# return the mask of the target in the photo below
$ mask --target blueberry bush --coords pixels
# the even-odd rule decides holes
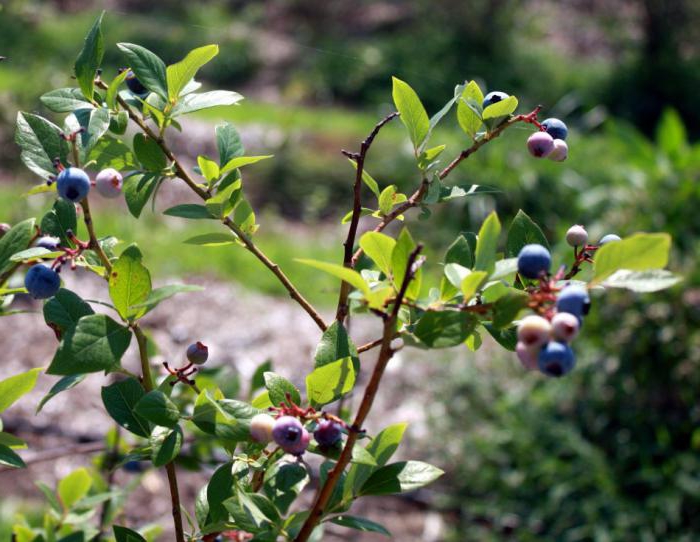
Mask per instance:
[[[373,435],[364,430],[388,363],[401,348],[439,349],[462,345],[475,352],[488,336],[513,353],[525,370],[538,370],[546,377],[560,377],[574,369],[576,358],[571,343],[581,331],[592,300],[611,287],[653,293],[681,280],[666,268],[672,239],[665,233],[638,233],[621,239],[612,233],[593,243],[582,225],[572,226],[565,238],[573,250],[571,260],[554,264],[542,229],[523,211],[517,212],[504,235],[498,214],[490,213],[477,232],[460,233],[431,272],[420,241],[404,225],[394,237],[385,233],[416,208],[422,224],[429,224],[431,209],[452,199],[477,197],[495,188],[447,182],[460,164],[515,124],[533,128],[522,151],[558,162],[568,158],[567,127],[560,119],[537,120],[541,107],[518,115],[518,98],[499,91],[486,94],[474,80],[457,86],[452,99],[430,118],[411,86],[394,77],[392,94],[396,110],[379,121],[356,151],[343,151],[353,182],[342,259],[338,263],[298,258],[313,273],[327,273],[339,281],[336,313],[328,320],[256,244],[257,217],[244,192],[243,169],[272,156],[248,156],[235,126],[225,123],[215,128],[218,157],[197,156],[197,166],[189,171],[167,143],[171,130],[186,131],[184,116],[206,108],[236,105],[243,97],[233,91],[201,91],[196,72],[219,53],[216,44],[199,47],[171,66],[145,47],[129,43],[116,44],[126,67],[115,75],[101,72],[105,47],[99,18],[89,32],[73,68],[77,87],[52,90],[40,98],[45,108],[64,116],[60,125],[35,113],[18,113],[16,136],[23,163],[43,181],[28,192],[32,197],[58,196],[48,214],[2,227],[0,242],[0,315],[11,316],[14,295],[25,294],[44,301],[43,318],[59,343],[49,364],[0,381],[0,413],[32,389],[41,371],[58,379],[37,410],[58,393],[68,393],[92,372],[111,376],[102,390],[103,407],[119,428],[107,433],[109,451],[101,468],[77,469],[52,488],[40,485],[49,505],[40,526],[21,518],[13,528],[16,542],[99,540],[134,541],[154,539],[158,531],[144,526],[116,524],[128,489],[113,486],[110,471],[135,468],[147,463],[166,470],[172,504],[173,528],[176,541],[253,540],[321,540],[325,523],[389,535],[384,526],[350,513],[354,500],[365,496],[395,494],[419,489],[440,477],[441,469],[420,461],[390,462],[407,427],[397,423]],[[97,236],[91,199],[124,197],[133,220],[172,183],[185,183],[193,198],[165,210],[165,215],[212,223],[211,232],[188,239],[189,246],[230,245],[232,250],[249,250],[278,280],[319,330],[319,342],[302,390],[263,364],[256,373],[250,388],[264,390],[250,400],[228,395],[222,382],[198,378],[210,357],[208,346],[196,341],[183,352],[184,363],[155,369],[151,361],[152,339],[140,320],[167,298],[201,289],[195,285],[173,284],[153,289],[146,254],[137,246],[111,236]],[[415,158],[416,187],[412,193],[402,194],[395,185],[384,186],[365,169],[365,159],[384,126],[397,119],[405,126]],[[193,467],[225,454],[190,511],[180,503],[176,465],[186,460]],[[110,301],[97,313],[92,302],[61,286],[61,276],[79,267],[102,278]],[[445,161],[445,145],[430,141],[435,127],[453,112],[464,133],[464,150]],[[9,432],[0,432],[0,463],[10,468],[26,466],[16,450],[25,444]],[[346,328],[350,316],[375,320],[378,338],[356,346]],[[370,375],[355,413],[336,405],[353,390],[363,364]],[[120,363],[133,341],[138,346],[140,373],[131,372]],[[185,440],[200,443],[199,451],[184,458],[182,452]],[[311,499],[297,499],[313,479],[318,487]],[[303,459],[308,453],[322,458],[318,470]],[[370,229],[360,233],[360,218],[364,217]],[[24,287],[11,281],[24,272]],[[374,364],[366,361],[376,351]]]

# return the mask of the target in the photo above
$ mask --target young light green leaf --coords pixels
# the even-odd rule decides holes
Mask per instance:
[[[127,248],[113,265],[109,278],[109,293],[116,309],[124,320],[136,320],[145,314],[145,308],[132,308],[145,302],[152,290],[151,279],[149,271],[141,262],[141,254],[136,250],[131,250],[132,247]]]
[[[201,155],[197,157],[197,162],[202,174],[211,186],[221,175],[220,169],[218,164],[205,156]]]
[[[362,179],[365,185],[371,190],[374,195],[378,198],[380,197],[380,193],[379,186],[376,180],[363,168],[362,175]],[[357,163],[354,159],[349,159],[349,161],[357,171]]]
[[[42,368],[35,368],[23,373],[8,378],[0,381],[0,413],[4,411],[8,408],[21,397],[31,391],[34,387],[39,373],[41,372]]]
[[[494,269],[496,258],[499,235],[500,236],[501,226],[498,218],[494,210],[486,219],[483,223],[479,231],[475,254],[475,270],[484,271],[491,273]]]
[[[602,282],[602,286],[610,288],[623,288],[642,293],[659,291],[673,286],[683,280],[682,277],[676,275],[669,271],[661,269],[655,269],[644,271],[633,271],[621,269],[609,276]]]
[[[118,93],[119,95],[119,88],[126,78],[128,74],[128,70],[124,70],[116,76],[113,81],[109,84],[105,100],[109,108],[113,110],[116,108]]]
[[[353,270],[340,265],[308,259],[296,259],[295,261],[315,268],[335,276],[348,283],[355,288],[359,290],[367,297],[370,293],[369,286],[359,273]]]
[[[101,64],[104,53],[104,46],[101,28],[101,24],[104,13],[104,10],[99,16],[85,39],[84,45],[75,62],[75,72],[76,78],[84,96],[89,101],[93,101],[94,85],[94,81],[97,71]]]
[[[79,500],[86,496],[92,485],[92,478],[85,468],[78,468],[59,481],[57,490],[60,501],[66,511],[70,510]]]
[[[403,228],[398,237],[394,247],[391,253],[391,266],[394,286],[397,291],[400,289],[405,277],[410,255],[416,247],[415,243],[407,229]],[[420,295],[422,279],[422,269],[419,268],[415,274],[406,291],[405,297],[408,299],[415,299]]]
[[[458,123],[462,129],[470,138],[474,139],[482,125],[481,110],[481,105],[483,101],[483,94],[475,80],[468,83],[463,92],[458,103],[457,110]]]
[[[506,256],[516,258],[522,247],[528,244],[539,244],[549,249],[549,245],[545,236],[539,226],[523,211],[519,210],[512,222],[507,234],[506,249]]]
[[[102,388],[101,396],[105,407],[110,416],[121,426],[133,433],[147,439],[150,435],[151,430],[149,422],[134,412],[134,407],[145,394],[143,388],[139,382],[132,378],[128,378]]]
[[[505,99],[490,105],[483,110],[482,118],[485,120],[507,116],[513,113],[518,108],[518,99],[514,96],[510,96]]]
[[[393,76],[392,81],[393,86],[392,93],[393,99],[400,116],[402,122],[406,127],[409,133],[409,136],[416,150],[422,145],[428,133],[430,125],[429,119],[426,111],[418,96],[412,88],[405,82]]]
[[[221,168],[220,174],[223,175],[241,167],[259,162],[273,157],[273,155],[265,155],[261,156],[241,156],[233,158]]]
[[[76,326],[65,334],[46,374],[61,375],[71,375],[111,370],[119,365],[121,358],[127,349],[131,340],[131,331],[105,315],[99,314],[93,314],[81,318]]]
[[[184,243],[193,245],[202,246],[215,247],[233,244],[235,243],[236,237],[230,233],[216,232],[194,236],[184,241]]]
[[[594,277],[592,284],[600,283],[615,272],[622,269],[632,271],[645,271],[655,269],[661,269],[667,265],[671,244],[671,236],[665,233],[638,233],[620,241],[608,243],[597,250],[594,259]]]
[[[307,396],[312,405],[316,407],[331,403],[351,391],[354,386],[356,375],[351,357],[347,357],[337,361],[315,368],[313,372],[306,377]]]
[[[381,193],[378,199],[379,209],[383,215],[389,215],[395,205],[404,202],[407,198],[405,194],[399,193],[396,185],[389,185]]]
[[[380,270],[388,277],[392,277],[392,253],[396,245],[394,239],[382,233],[376,232],[367,232],[360,237],[359,245],[363,250],[375,263]]]
[[[166,70],[167,79],[168,97],[173,104],[176,101],[182,91],[190,80],[194,78],[198,70],[212,59],[218,54],[219,50],[218,45],[208,45],[194,49],[189,52],[183,60],[175,64],[168,66]]]
[[[468,275],[461,281],[460,288],[464,297],[465,302],[469,301],[476,293],[488,275],[485,271],[474,271]]]
[[[168,100],[168,87],[166,71],[166,67],[162,60],[152,52],[145,48],[135,44],[127,43],[118,43],[117,46],[127,57],[130,67],[140,82],[149,90],[157,94],[166,101]]]

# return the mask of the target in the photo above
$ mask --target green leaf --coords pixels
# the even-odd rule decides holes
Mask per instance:
[[[105,407],[109,415],[121,426],[133,433],[144,438],[149,438],[151,431],[149,422],[134,412],[134,408],[145,394],[143,388],[139,382],[132,378],[128,378],[102,388],[101,396]]]
[[[34,387],[39,373],[41,372],[42,368],[35,368],[23,373],[8,378],[0,381],[0,413],[4,411],[8,408],[21,397],[31,391]]]
[[[71,375],[111,370],[119,366],[121,358],[127,349],[131,340],[131,331],[127,328],[122,326],[107,316],[99,313],[82,317],[74,328],[66,332],[46,374],[61,375]]]
[[[456,263],[470,269],[474,264],[474,257],[470,246],[465,236],[461,234],[447,249],[444,259],[444,264]]]
[[[219,164],[222,165],[229,163],[234,158],[244,156],[244,149],[240,135],[234,126],[228,122],[215,127],[217,144],[219,156]]]
[[[293,402],[297,405],[301,405],[301,397],[298,389],[293,384],[283,377],[273,372],[265,372],[263,376],[265,382],[265,386],[268,391],[270,400],[275,406],[279,406],[283,401],[286,405],[287,401],[286,394],[289,393]]]
[[[481,271],[474,271],[462,279],[460,286],[465,302],[469,301],[475,294],[488,276],[487,272]]]
[[[340,265],[308,259],[296,259],[297,262],[313,267],[337,277],[359,290],[366,296],[370,296],[370,290],[368,285],[359,273],[353,270]]]
[[[80,88],[59,88],[46,93],[39,98],[42,104],[52,111],[60,113],[67,113],[72,112],[77,109],[94,109],[94,105],[88,101],[86,101]]]
[[[9,433],[5,432],[0,432],[0,444],[16,449],[25,449],[28,447],[25,441]]]
[[[665,233],[638,233],[621,241],[605,244],[597,250],[594,259],[594,276],[592,284],[600,283],[615,272],[622,269],[632,271],[644,271],[663,268],[667,265],[671,243],[671,236]]]
[[[121,526],[113,525],[113,530],[115,537],[115,542],[147,542],[147,540],[137,532],[130,529],[126,527]]]
[[[307,396],[313,407],[325,405],[338,399],[352,390],[355,383],[356,375],[351,357],[347,357],[337,361],[315,368],[313,372],[306,377]]]
[[[0,444],[0,465],[2,465],[14,468],[26,468],[26,465],[19,455],[16,453],[9,447],[3,444]]]
[[[434,348],[443,348],[455,346],[461,344],[469,335],[474,330],[476,323],[473,317],[467,314],[455,311],[428,311],[419,320],[414,330],[414,335],[423,343],[429,347]]]
[[[127,43],[118,43],[117,46],[126,55],[131,69],[142,84],[149,90],[157,94],[166,101],[168,98],[168,87],[166,71],[166,66],[160,58],[150,51],[138,45]]]
[[[347,515],[340,515],[338,516],[331,517],[329,521],[335,524],[364,532],[375,532],[390,537],[391,533],[382,525],[365,518]]]
[[[212,59],[218,54],[219,50],[218,45],[207,45],[195,49],[189,52],[183,60],[175,64],[168,66],[166,70],[167,80],[168,97],[172,103],[179,97],[180,93],[196,74],[198,70]]]
[[[388,277],[392,277],[392,253],[397,243],[392,238],[382,233],[376,232],[367,232],[360,238],[359,245],[363,250],[375,263],[380,270]]]
[[[59,393],[73,388],[85,379],[87,375],[85,374],[77,374],[75,375],[65,376],[58,381],[41,400],[36,410],[35,414],[38,414],[42,410],[46,403]]]
[[[65,510],[69,510],[81,499],[86,496],[92,485],[92,478],[85,468],[78,468],[59,481],[57,489],[59,498]]]
[[[76,78],[85,98],[92,101],[94,90],[94,81],[97,71],[101,64],[104,53],[104,46],[101,28],[101,24],[104,13],[104,10],[99,16],[85,39],[83,47],[75,62],[75,72]]]
[[[355,373],[359,372],[360,365],[359,356],[355,345],[349,336],[345,327],[335,319],[332,324],[325,330],[316,349],[314,359],[316,368],[324,366],[344,358],[351,357]]]
[[[435,160],[445,150],[446,146],[445,144],[424,150],[419,156],[419,167],[422,169],[427,169]]]
[[[642,293],[659,291],[673,286],[683,280],[682,277],[675,275],[669,271],[660,269],[641,271],[633,271],[621,269],[615,272],[602,282],[603,287],[616,288],[625,288],[633,291]]]
[[[194,236],[184,241],[185,244],[214,247],[228,245],[235,243],[236,237],[230,233],[216,232]]]
[[[67,233],[69,230],[74,232],[77,231],[77,217],[75,204],[69,201],[60,198],[55,201],[51,210],[45,214],[41,221],[40,228],[43,234],[59,237],[63,246],[72,246],[72,242],[69,238]]]
[[[152,390],[142,397],[134,407],[134,412],[141,417],[159,426],[170,428],[176,427],[180,417],[179,409],[162,391],[156,390]]]
[[[221,175],[223,175],[241,167],[259,162],[273,157],[273,155],[264,155],[260,156],[241,156],[233,158],[221,168]]]
[[[494,211],[485,220],[480,229],[478,236],[475,254],[475,270],[484,271],[491,273],[495,266],[498,243],[501,227],[498,217]]]
[[[384,215],[390,214],[394,206],[407,200],[406,194],[398,193],[396,185],[390,185],[383,190],[379,196],[378,200],[380,212]]]
[[[43,314],[46,323],[55,329],[57,328],[62,334],[74,328],[82,317],[94,314],[94,312],[90,305],[73,292],[64,288],[60,288],[56,295],[47,301],[43,308]]]
[[[398,237],[391,255],[391,262],[394,287],[399,290],[404,280],[410,255],[415,250],[416,245],[407,229],[403,228]],[[420,295],[422,279],[422,269],[418,269],[407,289],[405,295],[407,299],[415,299]]]
[[[17,119],[15,141],[21,149],[21,160],[30,170],[42,178],[47,179],[57,173],[53,163],[54,158],[59,158],[65,165],[68,153],[68,143],[59,136],[62,132],[59,127],[40,116],[28,113],[18,112]]]
[[[117,261],[113,264],[109,279],[109,293],[115,307],[122,318],[130,321],[138,319],[145,314],[146,310],[142,307],[138,308],[133,307],[145,302],[152,290],[151,279],[149,271],[141,262],[141,255],[137,248],[133,245],[124,251]]]
[[[207,180],[210,186],[220,177],[221,173],[218,164],[212,160],[204,156],[197,156],[197,162],[200,169],[203,177]]]
[[[470,81],[466,86],[461,96],[457,106],[457,112],[458,122],[463,131],[473,140],[482,125],[481,112],[481,105],[484,98],[481,90],[475,81]]]
[[[687,145],[687,133],[681,117],[676,110],[668,108],[665,109],[657,126],[656,135],[656,141],[663,152],[670,156],[677,156]]]
[[[362,180],[368,188],[372,191],[374,195],[378,198],[380,197],[380,193],[379,186],[376,180],[363,168],[362,175]],[[349,159],[349,161],[357,171],[357,163],[354,159]]]
[[[510,96],[505,99],[490,105],[483,110],[482,118],[485,120],[511,115],[518,107],[518,99],[514,96]]]
[[[95,161],[95,169],[101,170],[108,168],[113,168],[119,171],[133,169],[137,169],[136,159],[132,149],[120,140],[109,136],[103,136],[92,149],[88,156],[88,161]],[[132,175],[124,182],[128,182],[128,179],[141,178],[141,175]]]
[[[303,490],[310,480],[309,472],[305,467],[296,462],[280,462],[278,461],[265,471],[263,489],[268,498],[272,501],[282,514],[287,513],[289,507]]]
[[[237,496],[226,500],[223,504],[229,512],[234,521],[235,525],[248,532],[256,533],[260,531],[269,523],[275,523],[279,521],[279,515],[274,505],[263,495],[252,493],[244,493],[239,490]]]
[[[212,219],[216,218],[209,211],[205,206],[197,204],[181,204],[170,208],[163,212],[165,215],[190,219]]]
[[[501,297],[494,303],[492,325],[497,329],[501,329],[510,325],[517,316],[520,311],[526,307],[529,299],[529,295],[523,291],[511,288],[507,294]]]
[[[407,83],[395,77],[391,77],[393,86],[392,93],[393,99],[400,116],[402,122],[406,127],[415,149],[418,149],[423,143],[428,133],[430,125],[427,113],[417,94]]]
[[[253,235],[258,228],[254,211],[246,199],[241,199],[236,206],[233,217],[233,221],[246,235]]]
[[[540,244],[549,250],[549,245],[545,236],[539,226],[523,211],[519,210],[512,223],[508,231],[506,245],[506,255],[509,257],[516,257],[522,248],[528,244]]]
[[[129,211],[135,218],[139,218],[144,207],[150,198],[159,182],[161,177],[154,173],[141,174],[133,175],[124,180],[124,184],[123,188],[127,205]]]
[[[129,72],[128,70],[124,70],[117,75],[109,85],[106,94],[105,100],[109,108],[113,110],[116,108],[117,102],[117,98],[119,94],[119,88],[126,78]]]
[[[149,137],[141,133],[136,133],[133,139],[133,147],[137,158],[144,168],[150,171],[157,173],[163,170],[167,164],[167,158],[160,148],[157,142]]]
[[[144,308],[146,313],[150,311],[160,303],[180,293],[184,293],[197,291],[201,291],[205,288],[195,285],[174,284],[161,287],[151,290],[147,298],[141,303],[129,307],[132,309]]]
[[[95,146],[103,135],[106,133],[110,125],[110,113],[109,109],[101,107],[89,111],[83,110],[75,113],[85,113],[77,117],[84,129],[81,138],[82,147],[81,152],[82,157],[85,158]]]
[[[490,334],[501,346],[510,351],[515,351],[517,342],[517,328],[514,326],[503,329],[499,329],[490,324],[484,324],[484,326]]]
[[[211,215],[219,218],[223,218],[229,214],[236,204],[240,203],[240,196],[242,183],[241,179],[239,179],[224,187],[222,182],[216,194],[205,202],[205,206]]]
[[[152,451],[151,458],[154,466],[159,467],[163,466],[173,461],[179,453],[182,447],[183,435],[181,428],[176,424],[172,430],[165,427],[158,427],[154,428],[149,440]]]
[[[439,193],[437,202],[445,202],[460,198],[473,196],[481,194],[491,194],[500,193],[501,191],[495,188],[483,185],[468,185],[454,185],[450,186],[442,185],[439,186]]]
[[[34,234],[35,228],[35,219],[31,218],[14,225],[5,235],[0,238],[0,273],[4,273],[15,265],[10,258],[15,254],[27,248]]]
[[[375,471],[365,483],[360,491],[360,495],[387,495],[416,490],[431,483],[444,474],[442,470],[429,464],[418,461],[405,461],[385,466]]]
[[[215,107],[235,105],[244,98],[236,92],[219,90],[195,94],[190,94],[181,98],[176,106],[172,110],[172,116],[177,116],[190,113],[204,109]]]
[[[114,112],[110,112],[109,127],[109,131],[115,134],[119,135],[123,135],[126,131],[129,121],[128,113],[122,110],[115,114]]]

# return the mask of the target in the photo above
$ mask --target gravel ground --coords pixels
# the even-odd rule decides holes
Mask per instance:
[[[227,365],[239,372],[242,382],[248,382],[258,364],[267,359],[273,360],[275,370],[303,389],[304,376],[310,365],[320,333],[311,320],[290,301],[251,293],[234,285],[215,282],[202,277],[190,277],[183,282],[205,286],[205,291],[183,294],[165,302],[143,320],[144,327],[152,334],[160,350],[156,363],[165,360],[180,362],[185,345],[198,339],[209,345],[211,365]],[[21,405],[14,406],[3,416],[7,427],[14,428],[31,443],[30,449],[21,453],[28,460],[49,450],[62,450],[67,444],[66,435],[74,440],[86,437],[99,438],[103,427],[111,426],[100,399],[100,387],[107,382],[102,374],[89,377],[75,389],[61,394],[48,403],[39,416],[34,415],[34,407],[56,379],[41,374],[36,388]],[[429,380],[442,366],[434,353],[428,354],[415,350],[406,350],[398,353],[389,365],[383,386],[367,425],[371,432],[398,421],[409,422],[409,430],[395,458],[422,458],[419,443],[428,440],[426,423]],[[48,365],[56,345],[53,333],[44,325],[38,303],[23,299],[16,302],[19,307],[35,311],[3,318],[0,330],[1,378],[35,367]],[[351,513],[366,516],[387,526],[397,541],[436,541],[441,539],[445,518],[427,508],[425,501],[432,493],[428,490],[410,499],[396,498],[364,499],[358,503]],[[125,521],[129,526],[152,522],[169,525],[169,503],[166,479],[160,471],[146,474],[127,507]],[[73,454],[31,465],[29,471],[0,472],[0,488],[13,487],[12,493],[29,500],[42,498],[32,482],[38,479],[53,486],[55,480],[88,461],[85,455]],[[80,271],[64,276],[68,287],[87,299],[107,300],[100,279]],[[180,473],[184,504],[191,510],[196,493],[206,480],[203,474]],[[358,345],[377,337],[376,322],[368,317],[352,321],[352,334]],[[335,528],[323,538],[328,541],[353,540],[364,541],[387,540],[381,536]],[[133,343],[123,360],[124,367],[138,372],[138,356]],[[357,386],[364,386],[376,351],[362,355],[364,367]],[[116,481],[128,481],[130,475],[118,471]],[[447,356],[464,356],[464,350],[449,350]],[[170,540],[172,535],[166,532],[160,540]]]

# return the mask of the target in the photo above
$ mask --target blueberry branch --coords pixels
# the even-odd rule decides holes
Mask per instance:
[[[354,267],[353,252],[357,230],[361,213],[361,199],[362,179],[364,172],[364,165],[367,153],[372,143],[382,127],[398,116],[399,112],[393,112],[377,123],[372,131],[369,135],[361,144],[359,153],[353,153],[346,151],[342,151],[343,154],[356,162],[356,174],[353,189],[353,210],[347,237],[344,243],[344,255],[343,266],[350,268]],[[346,319],[349,310],[348,303],[348,299],[351,289],[351,284],[342,281],[340,291],[336,314],[336,320],[341,323]]]
[[[392,310],[388,317],[384,322],[380,351],[373,372],[365,390],[359,407],[344,447],[333,469],[329,472],[325,483],[319,490],[313,506],[305,522],[294,542],[306,542],[323,517],[326,507],[341,476],[351,459],[353,449],[365,420],[370,411],[379,387],[380,382],[388,363],[393,356],[395,351],[391,346],[391,342],[395,336],[398,314],[409,284],[415,275],[414,264],[423,247],[419,244],[409,256],[405,275]]]
[[[259,260],[275,275],[292,297],[309,315],[321,330],[325,331],[328,326],[318,312],[303,296],[277,264],[271,260],[259,249],[248,235],[244,232],[228,217],[222,221],[241,241],[250,252]],[[167,144],[162,136],[155,133],[132,109],[121,97],[117,97],[118,103],[127,113],[129,117],[146,135],[154,140],[174,166],[176,176],[185,182],[199,197],[205,201],[211,197],[211,193],[198,185],[187,172]],[[99,79],[96,83],[105,90],[108,86]]]

